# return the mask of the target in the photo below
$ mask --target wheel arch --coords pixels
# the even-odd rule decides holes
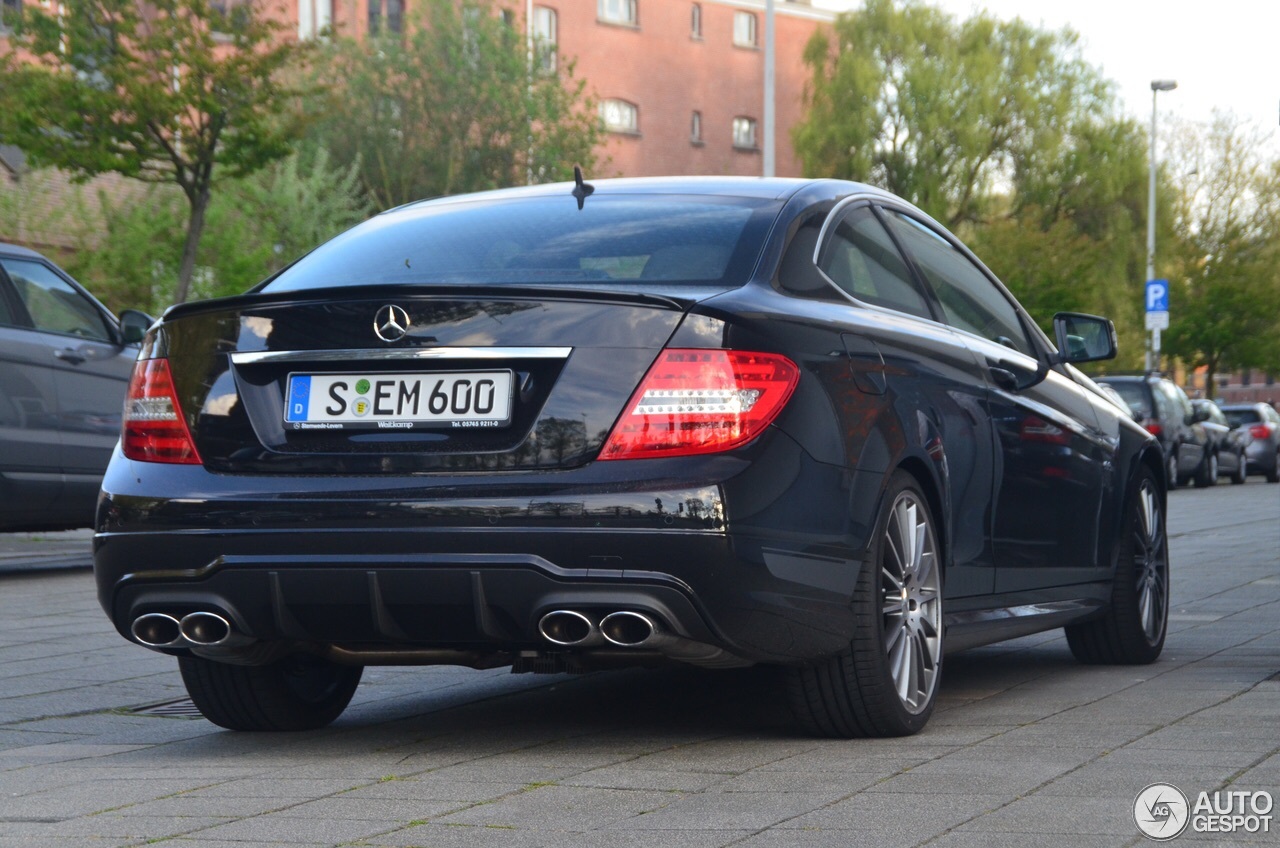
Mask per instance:
[[[949,566],[950,544],[950,523],[944,505],[941,482],[937,478],[935,469],[919,457],[908,456],[903,458],[893,470],[905,472],[915,480],[925,497],[936,526],[935,535],[942,554],[939,558],[945,585],[945,577]],[[888,487],[890,475],[886,475],[884,486]]]

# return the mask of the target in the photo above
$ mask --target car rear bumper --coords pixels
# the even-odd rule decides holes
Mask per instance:
[[[628,463],[596,463],[593,470],[479,479],[263,478],[210,474],[201,468],[139,464],[117,457],[104,482],[95,547],[95,572],[101,604],[124,636],[139,615],[157,611],[177,617],[199,610],[219,612],[248,640],[366,647],[520,652],[557,648],[539,635],[538,622],[550,610],[578,610],[594,620],[621,610],[643,612],[674,637],[715,647],[752,662],[796,662],[830,654],[847,646],[853,627],[849,604],[879,489],[879,475],[850,475],[815,461],[780,433],[761,457],[679,464],[684,478],[663,477],[663,460]]]
[[[1280,460],[1280,451],[1268,440],[1255,440],[1246,447],[1245,455],[1249,471],[1253,473],[1274,473]]]

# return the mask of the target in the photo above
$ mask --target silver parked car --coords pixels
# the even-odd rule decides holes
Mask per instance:
[[[1204,485],[1214,485],[1218,477],[1225,476],[1234,484],[1246,483],[1247,469],[1246,450],[1253,437],[1247,428],[1232,426],[1216,404],[1206,399],[1191,399],[1193,410],[1206,416],[1202,424],[1209,438],[1208,458],[1211,474],[1207,475]]]
[[[69,528],[91,525],[101,479],[119,435],[125,393],[142,338],[152,319],[143,313],[127,309],[119,319],[43,255],[21,247],[0,243],[0,530]]]
[[[1246,449],[1248,473],[1263,474],[1269,483],[1280,482],[1280,414],[1267,403],[1225,405],[1221,410],[1232,427],[1247,429],[1253,439]]]

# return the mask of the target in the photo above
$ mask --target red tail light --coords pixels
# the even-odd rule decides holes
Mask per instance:
[[[605,460],[681,456],[719,452],[738,447],[754,439],[774,420],[792,394],[800,376],[797,366],[785,357],[777,354],[719,350],[668,349],[662,352],[632,396],[599,456]]]
[[[201,464],[200,459],[183,416],[175,393],[167,360],[162,358],[140,361],[136,364],[130,383],[123,414],[122,449],[125,457],[141,461],[185,464]]]
[[[1162,425],[1155,419],[1147,419],[1143,426],[1153,435],[1159,436],[1162,432]]]
[[[1270,426],[1264,423],[1261,423],[1250,426],[1249,431],[1251,435],[1254,439],[1263,440],[1268,439],[1271,434]]]

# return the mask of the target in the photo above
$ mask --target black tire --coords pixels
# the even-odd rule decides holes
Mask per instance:
[[[1197,470],[1195,481],[1196,488],[1204,488],[1216,485],[1218,476],[1218,458],[1216,452],[1206,452],[1200,466]]]
[[[1266,474],[1265,478],[1268,483],[1276,483],[1280,482],[1280,451],[1278,451],[1271,468]]]
[[[1170,451],[1165,463],[1167,480],[1167,489],[1171,491],[1177,488],[1179,484],[1178,463],[1177,452],[1176,447]]]
[[[314,656],[295,654],[268,665],[258,666],[231,665],[197,657],[179,657],[179,664],[183,681],[192,700],[206,719],[226,729],[248,731],[296,731],[316,729],[330,724],[345,710],[359,683],[364,668],[338,665]]]
[[[788,669],[787,688],[792,711],[798,724],[810,733],[833,738],[910,736],[922,729],[933,711],[942,665],[942,571],[934,521],[922,490],[912,476],[900,471],[891,478],[851,603],[856,627],[848,650],[804,667]],[[916,527],[916,540],[922,523],[924,544],[917,550],[914,540],[904,545],[901,527]],[[903,680],[904,695],[896,680]]]
[[[1230,479],[1232,484],[1244,484],[1247,480],[1247,460],[1242,451],[1236,454],[1237,467]]]
[[[1161,653],[1167,630],[1169,602],[1169,571],[1167,533],[1164,517],[1164,505],[1155,476],[1144,468],[1128,497],[1120,537],[1116,546],[1116,560],[1110,605],[1103,617],[1064,628],[1068,643],[1075,659],[1088,664],[1147,664],[1155,661]]]

